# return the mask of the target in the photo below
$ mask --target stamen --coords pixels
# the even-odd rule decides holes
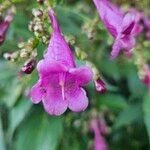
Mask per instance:
[[[59,84],[61,87],[61,91],[63,100],[65,100],[65,78],[66,74],[62,73],[59,75]]]

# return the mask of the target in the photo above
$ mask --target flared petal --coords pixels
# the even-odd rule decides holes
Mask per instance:
[[[87,108],[88,104],[88,99],[86,95],[86,91],[85,93],[84,89],[77,87],[73,87],[75,88],[68,89],[66,92],[66,98],[68,102],[68,105],[69,109],[75,112],[78,112],[83,111]]]
[[[44,59],[38,62],[40,63],[37,64],[37,68],[40,75],[40,76],[45,77],[45,76],[49,76],[50,73],[54,73],[65,72],[69,69],[68,68],[62,64],[59,63],[55,61],[50,61],[46,59]]]
[[[37,104],[38,103],[42,100],[43,94],[40,84],[40,82],[39,82],[33,86],[30,92],[30,96],[33,103]]]
[[[92,79],[93,78],[93,74],[91,68],[90,68],[86,66],[82,67],[76,68],[73,68],[69,69],[69,73],[74,77],[78,85],[81,86],[88,84]]]
[[[63,100],[61,88],[59,85],[53,85],[55,86],[50,86],[47,92],[46,96],[43,100],[43,104],[45,109],[47,113],[51,115],[55,115],[58,116],[62,114],[66,111],[67,107],[67,102],[64,98]]]
[[[134,29],[133,27],[132,33],[134,36],[138,36],[143,30],[143,26],[139,24],[135,24]]]
[[[116,37],[118,32],[120,29],[120,25],[122,22],[123,18],[123,14],[122,12],[118,7],[111,3],[107,0],[93,0],[94,3],[96,7],[101,19],[108,30],[112,35],[114,37]]]
[[[134,27],[135,23],[135,15],[132,14],[132,13],[128,13],[124,16],[122,24],[122,34],[125,34],[126,35],[131,33]]]

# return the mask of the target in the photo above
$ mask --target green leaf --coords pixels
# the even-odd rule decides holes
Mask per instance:
[[[125,100],[121,95],[109,94],[103,94],[105,95],[101,95],[100,98],[100,103],[106,105],[111,109],[115,111],[117,110],[121,110],[127,107],[127,104]]]
[[[145,91],[145,87],[143,83],[142,85],[142,83],[139,79],[136,72],[133,72],[129,74],[128,77],[128,83],[129,89],[133,95],[140,96],[142,96],[143,95]]]
[[[119,114],[119,115],[116,119],[115,121],[114,128],[117,129],[130,124],[141,119],[142,117],[142,111],[141,104],[135,104],[137,105],[132,105],[127,108]]]
[[[2,127],[2,123],[1,116],[0,114],[0,150],[6,150],[4,139],[4,135]]]
[[[34,112],[24,123],[20,129],[19,128],[16,144],[16,150],[56,150],[57,147],[59,142],[60,142],[60,137],[61,139],[63,129],[62,128],[62,118],[57,117],[51,117],[44,113]]]
[[[106,74],[112,77],[116,80],[119,80],[120,79],[120,75],[119,68],[117,64],[117,61],[113,60],[115,61],[106,60],[105,60],[101,61],[101,63],[99,65],[101,69],[101,71],[102,71]]]
[[[17,78],[16,80],[13,80],[10,87],[10,83],[9,85],[7,85],[5,96],[3,99],[3,101],[8,107],[12,107],[15,103],[21,94],[22,92],[22,84],[18,83],[18,82]]]
[[[9,115],[10,115],[9,118],[10,120],[9,125],[10,123],[9,130],[9,134],[10,138],[11,138],[15,130],[23,120],[28,113],[32,105],[31,101],[26,99],[20,99],[16,106],[12,108]]]
[[[147,94],[144,99],[143,104],[144,117],[144,121],[146,126],[149,138],[149,142],[150,140],[150,96]]]

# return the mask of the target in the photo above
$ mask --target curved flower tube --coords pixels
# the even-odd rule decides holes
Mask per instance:
[[[102,126],[100,125],[98,120],[97,119],[93,119],[91,122],[91,129],[93,130],[94,134],[94,150],[108,150],[108,147],[106,142],[102,134],[103,130],[106,130],[104,126],[106,125],[103,124]]]

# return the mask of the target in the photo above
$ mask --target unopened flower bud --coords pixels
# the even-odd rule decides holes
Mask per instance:
[[[27,57],[29,53],[27,49],[22,49],[20,53],[20,57],[22,58],[26,58]]]
[[[18,58],[19,54],[19,52],[17,51],[13,53],[12,52],[11,60],[14,61]]]
[[[146,64],[144,67],[144,70],[145,74],[142,79],[143,83],[146,83],[144,84],[148,85],[149,89],[150,92],[150,69],[149,65]]]
[[[36,25],[33,27],[34,31],[42,32],[43,30],[42,26],[40,25]]]
[[[6,52],[8,53],[4,53],[3,56],[6,60],[11,60],[12,56],[12,53]]]
[[[38,9],[37,11],[37,9],[33,9],[32,14],[36,17],[41,17],[43,14],[42,10]]]
[[[44,4],[44,1],[46,0],[38,0],[36,1],[40,4]]]
[[[95,87],[97,92],[101,93],[105,93],[106,91],[106,86],[104,82],[103,83],[102,79],[98,78],[98,79],[94,81]]]
[[[24,42],[20,42],[18,45],[18,48],[22,48],[26,45],[25,44]]]
[[[31,74],[33,70],[34,70],[36,65],[36,61],[33,59],[28,61],[27,61],[21,69],[22,72],[26,74]]]
[[[87,58],[87,54],[83,51],[82,51],[78,48],[76,48],[75,51],[76,55],[79,59],[84,60]]]

